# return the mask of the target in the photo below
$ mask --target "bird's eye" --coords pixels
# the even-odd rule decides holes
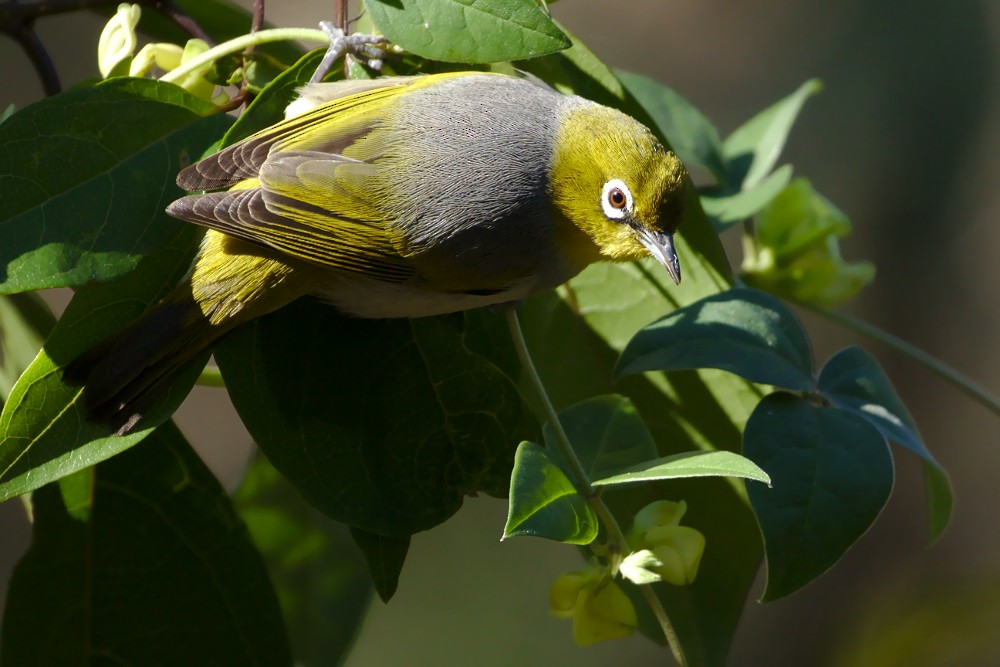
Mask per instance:
[[[608,201],[611,206],[617,209],[625,208],[626,202],[626,198],[624,192],[618,188],[614,188],[609,192]]]
[[[621,179],[614,179],[605,183],[603,187],[601,204],[604,212],[607,217],[613,219],[622,219],[628,214],[632,212],[633,204],[633,197],[631,191]]]

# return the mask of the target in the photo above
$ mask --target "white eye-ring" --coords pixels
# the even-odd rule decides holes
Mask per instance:
[[[601,197],[601,202],[604,213],[608,218],[615,219],[621,219],[633,211],[633,196],[627,185],[621,179],[612,179],[604,184]]]

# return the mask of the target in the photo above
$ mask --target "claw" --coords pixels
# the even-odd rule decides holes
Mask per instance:
[[[324,57],[316,71],[310,79],[310,83],[315,83],[321,81],[337,59],[346,54],[352,55],[367,62],[368,66],[376,71],[380,69],[383,61],[388,52],[389,43],[384,36],[356,33],[348,35],[342,29],[335,26],[332,22],[322,21],[319,25],[321,30],[329,36],[330,44]]]

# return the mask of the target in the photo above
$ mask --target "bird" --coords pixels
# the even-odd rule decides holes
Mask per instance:
[[[629,261],[653,256],[677,284],[682,277],[673,238],[683,216],[688,179],[683,164],[648,128],[627,114],[574,95],[565,95],[534,78],[496,73],[455,72],[451,73],[306,84],[286,110],[285,119],[182,169],[176,183],[189,194],[168,205],[167,214],[207,228],[188,276],[133,324],[74,359],[64,371],[66,382],[83,386],[83,405],[89,417],[114,423],[119,435],[132,431],[149,405],[183,366],[235,327],[312,294],[347,315],[364,318],[418,318],[489,306],[513,305],[534,294],[560,285],[596,261]]]

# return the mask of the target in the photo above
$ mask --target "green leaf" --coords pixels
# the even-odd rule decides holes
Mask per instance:
[[[237,410],[265,454],[309,502],[333,518],[374,533],[403,537],[439,524],[459,509],[465,496],[481,492],[500,497],[507,493],[516,442],[537,434],[537,425],[512,382],[490,360],[466,346],[467,316],[460,315],[406,320],[366,320],[342,316],[331,307],[302,299],[276,313],[250,322],[221,341],[214,352]],[[493,313],[495,327],[503,327],[499,314]]]
[[[618,472],[606,478],[593,480],[592,484],[596,486],[627,484],[660,480],[696,477],[733,477],[755,480],[770,485],[770,479],[766,473],[750,460],[733,452],[725,451],[710,451],[708,452],[686,452],[651,460]]]
[[[571,544],[587,545],[597,538],[599,524],[595,512],[560,467],[552,461],[544,448],[532,442],[522,442],[518,448],[511,478],[508,516],[502,539],[519,536],[534,536]]]
[[[221,135],[231,121],[223,114],[203,119],[216,108],[173,85],[142,79],[115,79],[48,98],[21,110],[0,127],[0,272],[0,294],[63,286],[78,286],[96,280],[107,280],[132,271],[144,255],[167,244],[183,223],[167,216],[163,209],[182,192],[174,185],[175,174]]]
[[[705,194],[701,197],[702,207],[711,220],[715,229],[720,232],[755,215],[781,194],[791,180],[793,172],[791,165],[784,165],[770,174],[753,187],[747,190],[725,195]]]
[[[144,427],[126,436],[111,436],[112,429],[106,424],[88,421],[80,401],[81,389],[63,383],[61,369],[82,352],[132,321],[186,273],[201,233],[194,225],[186,225],[178,231],[169,246],[141,261],[134,271],[109,283],[79,289],[41,351],[14,386],[0,416],[0,501],[29,492],[49,482],[101,461],[130,447],[146,437],[154,426],[165,421],[188,393],[208,355],[202,355],[148,411],[143,422]]]
[[[804,83],[794,92],[756,115],[732,133],[723,143],[723,152],[729,165],[729,177],[727,181],[731,189],[748,190],[761,183],[777,162],[792,126],[807,99],[822,89],[822,84],[814,78]]]
[[[26,370],[41,348],[43,343],[55,324],[55,318],[46,303],[36,293],[21,294],[0,296],[0,405],[8,399],[11,389],[22,373]]]
[[[33,493],[34,536],[31,548],[17,566],[10,582],[0,644],[0,660],[6,665],[81,665],[112,661],[116,664],[153,665],[234,664],[263,665],[291,665],[291,660],[278,604],[265,567],[222,488],[172,424],[165,424],[142,445],[83,474],[90,478],[89,488],[67,489],[63,495],[55,484]],[[87,520],[76,519],[64,506],[64,494],[76,503],[93,499]]]
[[[863,348],[852,346],[842,350],[829,359],[820,371],[818,381],[819,390],[833,405],[864,419],[877,428],[886,438],[895,442],[919,456],[924,462],[925,492],[929,515],[929,541],[935,541],[949,523],[953,497],[950,481],[946,474],[927,448],[912,417],[895,390],[891,381],[874,357]]]
[[[744,454],[758,463],[771,476],[773,489],[751,484],[747,489],[763,535],[767,562],[767,586],[761,601],[772,601],[796,591],[829,569],[872,524],[888,500],[893,484],[893,465],[885,440],[874,426],[853,414],[836,408],[817,406],[802,398],[783,392],[776,392],[763,399],[747,423],[744,435]]]
[[[488,63],[538,57],[570,47],[571,42],[534,0],[365,0],[364,5],[378,29],[392,42],[421,57],[447,62]]]
[[[364,556],[376,591],[383,602],[388,603],[395,593],[398,585],[398,580],[407,555],[410,543],[410,536],[398,537],[382,535],[354,527],[349,530],[354,541]]]
[[[874,357],[863,348],[852,346],[842,350],[830,358],[821,368],[818,379],[818,389],[833,405],[867,420],[887,438],[901,445],[931,464],[938,465],[923,442],[913,418],[896,392],[891,381]]]
[[[348,527],[331,520],[307,504],[289,483],[262,457],[256,457],[233,499],[240,516],[247,523],[253,542],[261,553],[276,591],[297,665],[313,667],[340,664],[349,650],[369,604],[372,589],[364,560],[354,547]]]
[[[696,107],[670,87],[644,76],[616,69],[615,74],[627,90],[650,115],[673,149],[686,165],[697,164],[708,169],[720,182],[726,178],[726,167],[722,152],[722,143],[716,128]]]
[[[726,370],[754,382],[807,391],[814,387],[811,350],[803,329],[789,309],[777,299],[759,290],[739,288],[714,295],[679,309],[647,326],[633,338],[623,352],[615,372],[617,377],[650,370],[671,371],[706,367]]]
[[[601,477],[625,467],[657,457],[656,445],[644,421],[629,398],[618,395],[602,395],[585,400],[559,412],[560,421],[577,455],[590,479]],[[566,472],[570,468],[555,443],[556,435],[549,423],[543,428],[544,438],[550,458]]]

